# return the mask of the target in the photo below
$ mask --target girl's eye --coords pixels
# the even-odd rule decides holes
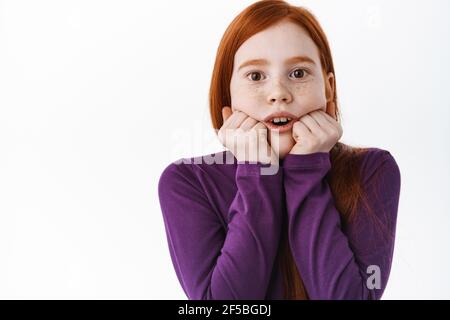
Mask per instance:
[[[262,74],[259,72],[249,72],[251,73],[247,74],[247,78],[249,76],[251,76],[251,80],[254,81],[259,81],[260,79],[260,77],[258,77]]]
[[[298,79],[301,79],[305,77],[306,75],[306,70],[302,69],[297,69],[295,70],[294,70],[292,74],[294,74],[294,77]]]
[[[293,74],[296,79],[304,79],[308,72],[304,69],[302,69],[298,68],[300,69],[296,69],[290,74]],[[254,82],[260,81],[261,79],[261,73],[257,71],[254,71],[247,74],[247,78],[249,78],[250,75],[250,80]]]

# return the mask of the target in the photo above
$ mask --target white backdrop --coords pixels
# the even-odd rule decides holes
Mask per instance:
[[[208,90],[217,47],[225,29],[234,17],[253,1],[24,1],[13,0],[0,3],[0,299],[187,299],[177,279],[170,258],[157,193],[158,176],[170,162],[182,157],[196,156],[223,150],[210,126],[208,110]],[[394,261],[384,299],[450,299],[450,204],[449,143],[450,1],[315,1],[289,1],[312,9],[328,35],[335,63],[338,95],[340,99],[344,133],[341,142],[387,149],[396,159],[402,173],[402,184]]]

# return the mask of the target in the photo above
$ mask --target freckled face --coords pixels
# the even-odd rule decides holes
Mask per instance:
[[[327,93],[331,94],[331,82],[334,74],[328,73],[326,82],[320,61],[318,48],[303,28],[291,22],[284,21],[252,36],[240,46],[235,55],[232,77],[230,84],[231,100],[232,109],[242,111],[257,120],[262,121],[268,116],[276,112],[283,111],[289,112],[298,118],[310,112],[318,109],[326,111]],[[269,130],[268,139],[275,151],[282,160],[296,142],[292,137],[292,130],[279,134],[274,130]],[[254,63],[247,63],[253,59]]]

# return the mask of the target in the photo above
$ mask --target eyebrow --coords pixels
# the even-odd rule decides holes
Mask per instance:
[[[306,62],[315,65],[315,63],[310,57],[306,56],[295,56],[285,60],[285,65],[293,64],[301,62]],[[265,59],[252,59],[242,63],[238,69],[238,71],[243,68],[252,65],[267,65],[270,63]]]

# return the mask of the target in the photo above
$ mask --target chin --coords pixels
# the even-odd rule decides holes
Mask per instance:
[[[279,135],[272,132],[270,133],[268,141],[275,153],[276,154],[277,154],[279,159],[284,159],[284,158],[289,152],[295,144],[295,140],[292,137],[292,131],[288,131]],[[278,139],[277,135],[280,137]]]

